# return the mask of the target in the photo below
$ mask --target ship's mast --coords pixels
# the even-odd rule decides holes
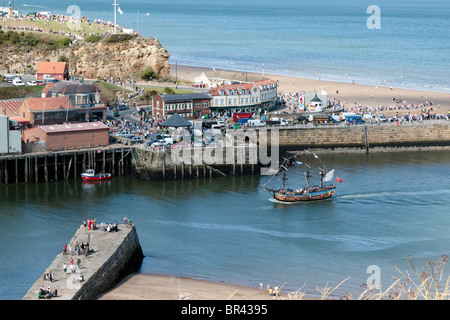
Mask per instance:
[[[305,172],[305,176],[307,185],[307,190],[309,190],[309,181],[310,173],[309,171],[310,167],[309,163],[310,165],[309,155],[308,157],[308,165],[306,165],[308,169],[307,168],[307,172]]]
[[[320,187],[321,189],[323,188],[323,184],[324,172],[322,168],[319,174],[320,174]]]

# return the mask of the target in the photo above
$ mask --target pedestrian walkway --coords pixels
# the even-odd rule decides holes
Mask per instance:
[[[24,297],[23,300],[37,300],[41,288],[49,289],[50,287],[53,293],[57,289],[57,296],[49,299],[54,300],[71,300],[83,285],[87,283],[92,276],[112,257],[123,243],[127,237],[135,228],[122,224],[119,224],[118,232],[111,232],[103,231],[100,227],[95,230],[89,230],[88,226],[81,225],[67,245],[67,248],[72,248],[72,256],[67,249],[67,254],[63,254],[63,247],[64,243],[61,243],[61,253],[57,254],[56,258],[35,283]],[[87,255],[84,254],[78,255],[75,249],[76,242],[85,244],[89,243],[89,251],[92,251]],[[52,271],[52,281],[45,279],[46,274]],[[70,263],[72,258],[75,272],[71,274]],[[63,270],[63,264],[67,264],[67,271]],[[79,267],[77,265],[77,259],[81,260]]]

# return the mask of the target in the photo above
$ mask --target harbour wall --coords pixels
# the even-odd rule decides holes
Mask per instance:
[[[72,179],[80,179],[80,174],[88,167],[104,172],[110,172],[115,176],[135,174],[142,180],[166,180],[191,179],[253,174],[260,174],[262,168],[277,161],[272,152],[277,146],[279,158],[287,151],[313,150],[320,153],[359,153],[428,150],[450,150],[450,122],[443,120],[438,121],[414,122],[410,124],[355,125],[351,126],[336,125],[320,126],[274,127],[254,130],[250,133],[241,130],[237,135],[242,135],[241,140],[230,147],[218,148],[212,147],[157,151],[142,145],[129,146],[117,145],[102,148],[44,153],[34,153],[21,155],[0,157],[0,184],[44,182]],[[264,162],[264,158],[271,157],[270,162]]]
[[[239,146],[221,147],[187,148],[180,150],[170,150],[156,151],[142,146],[132,149],[134,168],[141,180],[166,180],[189,179],[208,178],[224,176],[246,175],[251,174],[259,174],[260,165],[258,158],[258,148],[256,144],[251,145],[247,144]]]
[[[404,150],[421,150],[425,148],[439,148],[448,149],[450,146],[450,122],[444,121],[434,123],[410,124],[396,125],[396,124],[340,126],[327,126],[269,129],[268,130],[278,130],[278,144],[281,150],[293,150],[316,149],[335,151],[358,152],[372,152]],[[267,133],[267,142],[270,146],[274,142],[271,135]]]
[[[139,240],[135,226],[131,227],[121,224],[119,224],[118,232],[107,232],[100,229],[93,230],[80,226],[68,244],[74,248],[76,242],[83,243],[89,243],[89,248],[94,251],[88,255],[77,255],[74,251],[72,256],[61,253],[57,255],[55,259],[38,280],[34,284],[23,298],[23,300],[36,300],[40,289],[43,285],[46,288],[51,287],[53,291],[57,289],[58,295],[51,300],[89,300],[94,299],[100,294],[110,289],[114,286],[127,275],[138,270],[142,262],[143,255]],[[76,271],[73,275],[69,270],[63,272],[63,264],[67,263],[68,268],[70,257],[75,260],[74,264],[76,265],[76,260],[81,258],[80,268],[76,267]],[[44,276],[50,269],[53,274],[53,281],[45,280]],[[79,281],[80,277],[83,277],[84,281]]]

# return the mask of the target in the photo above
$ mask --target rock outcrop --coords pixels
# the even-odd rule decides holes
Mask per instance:
[[[7,73],[13,72],[24,73],[28,73],[33,69],[35,73],[39,62],[44,61],[57,61],[61,56],[65,56],[68,61],[70,70],[77,76],[89,79],[100,79],[112,77],[126,80],[137,79],[139,72],[143,69],[150,67],[163,78],[170,75],[169,54],[156,38],[152,38],[136,37],[122,42],[110,43],[104,40],[92,43],[86,42],[76,44],[71,47],[58,50],[48,51],[34,48],[20,49],[13,46],[4,44],[0,46],[0,52],[4,58],[0,63],[0,71]]]
[[[88,43],[72,48],[66,56],[69,60],[70,69],[75,71],[81,77],[92,79],[114,78],[129,79],[138,75],[141,70],[150,67],[162,77],[169,76],[170,72],[169,58],[169,54],[156,38],[144,38],[138,37],[125,42],[113,43],[107,43],[103,41],[95,43]]]

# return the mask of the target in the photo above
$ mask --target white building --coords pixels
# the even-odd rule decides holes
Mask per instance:
[[[263,78],[262,75],[255,73],[249,73],[245,71],[216,70],[210,71],[203,72],[198,76],[193,79],[198,84],[203,84],[207,87],[212,88],[222,85],[241,84],[253,82],[263,80],[269,80]]]
[[[307,91],[303,92],[305,107],[306,107],[306,111],[313,112],[319,112],[323,111],[323,109],[327,107],[329,102],[327,93],[324,89],[320,92],[312,91]]]
[[[21,134],[21,130],[10,130],[10,126],[14,126],[14,120],[10,120],[8,116],[0,115],[0,154],[13,154],[11,153],[22,154]]]
[[[262,80],[249,83],[239,84],[221,85],[211,90],[211,94],[212,98],[211,103],[211,111],[215,113],[222,113],[226,112],[229,116],[236,112],[247,112],[258,113],[265,110],[269,110],[276,106],[277,92],[277,82],[269,79],[267,80]]]

